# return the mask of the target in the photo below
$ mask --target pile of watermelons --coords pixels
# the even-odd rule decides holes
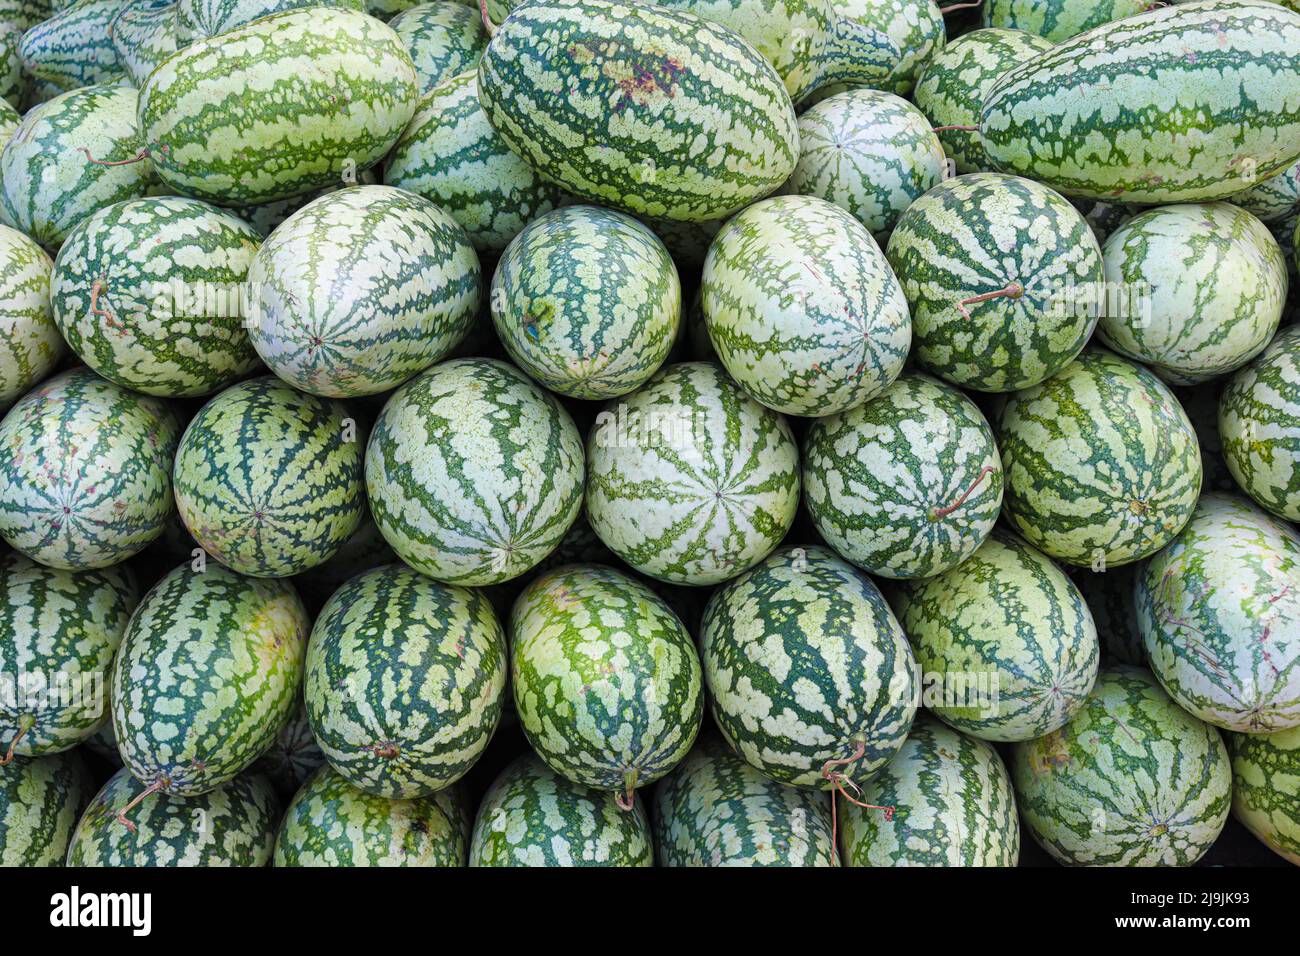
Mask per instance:
[[[0,865],[1016,865],[1021,859],[1095,865],[1189,865],[1201,859],[1300,860],[1300,280],[1300,11],[1295,0],[987,0],[941,9],[929,0],[490,0],[479,6],[402,0],[0,0],[4,148],[0,161]]]

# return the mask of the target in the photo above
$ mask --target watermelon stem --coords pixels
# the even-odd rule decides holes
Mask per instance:
[[[858,738],[853,756],[846,758],[829,760],[824,763],[821,774],[823,778],[831,782],[832,834],[832,846],[837,847],[838,822],[837,817],[837,798],[841,795],[851,803],[863,808],[883,811],[887,821],[892,819],[896,810],[894,806],[873,805],[856,798],[847,791],[846,787],[851,787],[858,797],[862,796],[861,788],[843,773],[830,768],[837,766],[845,766],[855,763],[864,757],[866,748],[864,740]]]
[[[992,465],[985,465],[963,493],[951,504],[941,508],[935,506],[933,513],[935,519],[943,519],[958,509],[968,498],[977,486],[987,475],[992,473],[994,469]]]
[[[969,2],[953,4],[946,6],[942,6],[938,9],[941,15],[946,15],[959,10],[971,8],[979,8],[982,4],[982,0],[975,0],[975,2]]]
[[[107,161],[95,159],[88,147],[78,147],[86,156],[89,162],[93,164],[105,166],[122,166],[137,163],[149,158],[151,154],[149,148],[145,147],[140,150],[135,157],[129,159],[116,161]],[[163,152],[166,152],[166,147],[163,147]]]
[[[635,807],[635,800],[636,770],[625,773],[625,791],[615,793],[615,801],[619,808],[626,812],[632,812]]]
[[[1002,297],[1017,299],[1024,295],[1024,287],[1015,282],[1011,282],[1001,289],[965,298],[959,302],[957,308],[966,319],[970,319],[971,315],[966,306]]]
[[[487,8],[486,0],[478,0],[478,5],[480,12],[483,25],[489,37],[492,37],[496,31],[497,27],[491,20]]]
[[[956,131],[979,132],[980,128],[976,125],[958,124],[952,124],[932,127],[932,131],[936,132],[947,131]]]
[[[136,825],[127,819],[126,814],[133,809],[147,798],[163,790],[166,785],[166,778],[159,777],[118,812],[117,821],[123,825],[134,835],[137,831]]]
[[[30,715],[26,715],[19,720],[19,729],[15,737],[14,736],[10,742],[4,757],[0,759],[0,766],[5,766],[12,762],[15,757],[15,748],[34,725],[36,721],[34,716]]]

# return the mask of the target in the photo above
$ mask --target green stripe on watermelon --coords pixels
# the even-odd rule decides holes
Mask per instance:
[[[53,264],[39,244],[24,234],[7,226],[0,226],[0,409],[4,408],[45,378],[65,355],[67,347],[54,320],[49,299],[50,278]]]
[[[94,793],[94,780],[79,751],[75,750],[40,758],[16,757],[0,769],[0,867],[63,867],[69,844],[78,821]]]
[[[1232,758],[1233,780],[1233,813],[1240,822],[1271,849],[1293,864],[1300,866],[1300,727],[1289,731],[1265,735],[1228,734],[1228,745]]]
[[[122,78],[124,71],[118,60],[110,35],[109,26],[125,5],[125,0],[82,0],[74,5],[26,31],[21,42],[20,53],[26,70],[34,77],[57,85],[66,91],[98,83],[112,83]]]

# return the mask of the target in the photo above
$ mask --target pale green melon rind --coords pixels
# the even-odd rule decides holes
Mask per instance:
[[[1288,731],[1264,735],[1228,734],[1228,747],[1232,757],[1233,781],[1233,813],[1241,823],[1272,850],[1293,864],[1300,866],[1300,728]]]

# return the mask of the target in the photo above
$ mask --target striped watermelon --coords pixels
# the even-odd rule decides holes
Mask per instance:
[[[287,801],[292,798],[327,760],[316,742],[308,720],[304,703],[300,700],[294,714],[281,730],[270,748],[250,767],[250,773],[264,775],[280,797]]]
[[[333,397],[368,396],[393,389],[446,355],[468,332],[478,309],[481,278],[478,260],[463,231],[451,216],[419,196],[388,186],[368,185],[327,193],[291,215],[262,245],[248,273],[259,313],[250,330],[253,345],[272,371],[300,390]]]
[[[159,400],[132,394],[80,367],[48,380],[19,401],[0,424],[0,536],[16,549],[50,567],[74,570],[106,567],[131,557],[160,535],[174,510],[170,473],[180,428],[171,410]]]
[[[71,749],[100,727],[107,717],[107,674],[139,595],[135,577],[126,566],[78,572],[43,567],[14,552],[0,557],[0,763],[9,754],[41,756]]]
[[[815,420],[808,429],[803,456],[803,483],[807,508],[820,535],[843,557],[870,573],[891,578],[929,577],[961,564],[985,541],[999,515],[1003,490],[1002,466],[992,431],[977,407],[959,391],[920,373],[908,373],[899,378],[882,395],[851,411]]]
[[[244,775],[203,794],[186,798],[168,795],[156,797],[132,812],[133,831],[119,824],[118,814],[147,791],[144,785],[124,767],[95,796],[78,823],[68,851],[68,866],[86,867],[261,867],[271,860],[281,807],[268,781],[262,776]]]
[[[981,29],[962,35],[934,54],[918,78],[913,95],[914,102],[935,127],[961,127],[978,126],[984,98],[1002,75],[1052,48],[1051,41],[1019,30]],[[941,129],[937,135],[959,174],[989,170],[991,166],[982,146],[978,129]]]
[[[824,867],[837,865],[830,806],[824,793],[784,785],[764,776],[714,735],[704,736],[673,772],[655,790],[653,824],[659,866],[670,867]]]
[[[948,866],[1013,867],[1019,862],[1020,830],[1011,780],[1001,758],[991,745],[955,731],[926,714],[920,712],[901,750],[863,787],[862,802],[896,808],[892,817],[851,804],[846,807],[840,841],[846,867]]]
[[[0,0],[0,23],[11,25],[14,29],[25,30],[49,18],[56,12],[56,8],[66,7],[66,3],[55,3],[51,0]]]
[[[356,171],[355,177],[349,174],[332,185],[290,198],[266,203],[232,207],[231,211],[252,226],[261,236],[266,237],[294,213],[321,196],[356,185],[371,185],[379,183],[378,166],[365,170]]]
[[[28,95],[31,82],[29,75],[24,71],[20,53],[20,44],[23,31],[9,23],[0,20],[0,99],[16,112]]]
[[[48,248],[57,248],[77,222],[92,212],[119,201],[140,197],[157,184],[151,164],[146,162],[122,163],[139,156],[142,145],[136,129],[137,92],[126,86],[95,85],[60,95],[26,112],[18,131],[0,153],[0,217]]]
[[[981,24],[985,27],[1010,28],[1041,36],[1055,44],[1097,27],[1141,13],[1151,8],[1150,0],[985,0],[980,13]]]
[[[1082,215],[1062,197],[1039,183],[995,173],[975,173],[945,181],[912,204],[899,220],[886,249],[889,262],[900,281],[912,313],[916,361],[926,369],[958,385],[985,391],[1011,391],[1036,385],[1061,370],[1082,351],[1098,320],[1090,295],[1102,277],[1103,263],[1100,248]]]
[[[1217,732],[1178,707],[1144,669],[1118,666],[1102,670],[1086,703],[1069,723],[1051,734],[1013,746],[1009,763],[1021,817],[1034,838],[1053,858],[1067,865],[1120,866],[1188,866],[1209,850],[1225,824],[1230,806],[1231,776],[1228,754]]]
[[[397,800],[373,795],[357,789],[329,766],[324,766],[302,787],[288,807],[275,844],[274,865],[278,867],[460,867],[465,866],[470,822],[455,786],[417,799]]]
[[[983,147],[996,168],[1036,179],[1071,196],[1145,203],[1182,202],[1222,198],[1242,189],[1243,178],[1272,177],[1300,157],[1300,14],[1263,0],[1200,1],[1153,10],[1075,37],[1004,75],[986,96],[980,124]]]
[[[489,39],[478,11],[470,6],[455,2],[420,3],[399,13],[388,23],[403,42],[414,64],[421,93],[426,94],[444,81],[465,71],[474,71]]]
[[[869,89],[852,89],[817,103],[799,117],[801,153],[794,173],[786,186],[786,191],[826,199],[853,214],[880,242],[884,241],[906,208],[945,177],[946,165],[942,145],[924,115],[915,107],[893,94]]]
[[[1168,543],[1188,521],[1201,489],[1202,469],[1196,434],[1175,397],[1152,373],[1105,350],[1093,347],[1048,381],[1010,396],[996,426],[1006,479],[1005,510],[1010,523],[1033,544],[1060,561],[1099,568],[1124,564],[1150,555]]]
[[[1294,522],[1300,521],[1300,327],[1292,326],[1282,331],[1262,355],[1231,379],[1220,397],[1218,422],[1228,469],[1242,489],[1268,511]]]
[[[266,751],[292,715],[300,689],[309,620],[295,591],[285,582],[246,578],[213,562],[200,572],[185,564],[172,570],[148,592],[132,617],[113,667],[111,694],[113,722],[121,754],[132,774],[153,792],[182,798],[203,794],[231,780]]]
[[[997,530],[969,560],[942,575],[903,586],[894,602],[899,619],[912,644],[920,668],[935,685],[926,689],[934,698],[922,701],[933,713],[957,729],[987,741],[1022,741],[1042,736],[1064,725],[1084,703],[1098,671],[1099,647],[1096,628],[1086,602],[1074,583],[1047,557],[1007,531]]]
[[[683,363],[664,367],[641,389],[599,413],[588,442],[587,514],[593,530],[616,555],[643,574],[676,584],[707,585],[723,582],[759,562],[781,541],[793,523],[799,498],[798,450],[788,425],[781,416],[751,400],[714,363]]]
[[[1300,728],[1267,735],[1228,734],[1228,746],[1232,759],[1233,781],[1233,813],[1241,823],[1274,851],[1293,864],[1300,866]]]
[[[338,181],[343,172],[371,167],[387,153],[414,112],[419,89],[414,68],[402,42],[389,27],[355,10],[314,8],[276,13],[216,37],[199,41],[164,61],[145,81],[139,96],[139,127],[154,169],[165,184],[183,193],[229,205],[261,203],[289,197]]]
[[[639,798],[630,813],[619,807],[612,793],[589,790],[555,773],[533,754],[515,760],[497,777],[478,808],[469,854],[470,867],[570,867],[583,866],[648,867],[654,865],[654,849],[649,821]]]
[[[1266,226],[1248,212],[1225,202],[1162,207],[1137,214],[1109,236],[1103,251],[1107,288],[1122,291],[1113,305],[1109,301],[1098,327],[1098,337],[1118,353],[1145,363],[1170,384],[1187,385],[1209,380],[1239,368],[1265,348],[1278,327],[1287,293],[1287,271],[1282,252]]]
[[[771,778],[790,785],[826,789],[841,785],[829,768],[842,763],[844,777],[865,780],[881,768],[903,745],[920,699],[916,664],[903,631],[882,595],[869,579],[821,547],[782,549],[754,569],[716,590],[706,609],[698,640],[714,718],[726,738],[745,760]]]
[[[578,515],[583,499],[584,473],[582,441],[567,411],[510,365],[490,359],[457,359],[434,367],[392,395],[374,427],[367,450],[365,468],[369,501],[377,527],[402,560],[436,580],[472,586],[499,583],[517,576],[538,563],[557,545]]]
[[[306,661],[305,694],[308,718],[317,741],[333,768],[354,786],[374,795],[395,799],[420,798],[448,787],[465,774],[483,752],[499,723],[506,682],[506,637],[488,599],[478,591],[440,584],[401,565],[388,565],[352,578],[325,604],[313,628]]]
[[[190,422],[178,446],[173,481],[178,511],[190,534],[213,557],[237,572],[257,577],[285,577],[318,565],[334,555],[361,523],[364,507],[363,463],[365,435],[357,435],[357,426],[342,403],[299,393],[271,375],[236,384],[213,399]]]
[[[781,78],[753,47],[731,31],[686,12],[600,0],[538,0],[516,10],[496,31],[479,64],[479,96],[490,121],[507,144],[547,178],[582,198],[652,217],[701,221],[723,217],[780,186],[793,170],[799,149],[796,116]]]
[[[0,150],[11,139],[18,129],[21,123],[21,114],[6,101],[0,103]]]
[[[501,251],[528,222],[558,205],[562,191],[545,181],[505,143],[492,127],[479,103],[477,73],[469,72],[447,79],[422,98],[415,115],[387,159],[383,181],[427,198],[454,217],[480,252]]]
[[[938,5],[930,0],[835,0],[837,22],[823,59],[817,94],[840,92],[849,85],[864,85],[905,96],[909,94],[929,59],[944,47],[946,40],[945,24]]]
[[[259,367],[244,324],[246,294],[242,286],[261,238],[253,228],[236,217],[200,201],[178,197],[150,197],[113,204],[80,220],[60,248],[51,278],[50,297],[55,320],[72,349],[101,376],[132,390],[163,396],[194,396],[210,394]]]
[[[1072,580],[1086,601],[1094,623],[1100,646],[1101,658],[1104,663],[1120,663],[1143,667],[1148,662],[1143,641],[1138,625],[1134,593],[1137,577],[1145,566],[1141,561],[1110,569],[1095,571],[1085,568],[1070,568],[1069,572]]]
[[[1244,191],[1232,194],[1227,201],[1242,207],[1265,223],[1280,222],[1300,212],[1300,162],[1296,162],[1270,178],[1264,179]]]
[[[550,391],[576,398],[594,400],[613,398],[641,387],[665,360],[677,334],[681,308],[681,289],[676,268],[667,250],[648,228],[626,214],[581,204],[555,210],[535,219],[513,240],[501,258],[492,281],[490,301],[493,324],[507,353],[524,371]]]
[[[1273,733],[1300,726],[1300,535],[1236,496],[1203,495],[1191,520],[1174,541],[1146,564],[1135,589],[1138,622],[1153,672],[1178,704],[1202,720],[1230,730],[1251,733]]]
[[[158,64],[177,50],[176,26],[176,0],[129,0],[109,26],[109,34],[119,63],[133,85],[139,87]]]
[[[536,752],[554,771],[587,788],[616,792],[630,809],[634,790],[664,776],[690,751],[703,716],[702,675],[691,635],[670,608],[646,586],[610,568],[594,565],[559,568],[532,582],[518,598],[511,615],[511,672],[515,706],[525,733]]]
[[[17,230],[0,225],[0,409],[4,408],[47,376],[66,353],[67,347],[54,321],[49,299],[49,289],[52,264],[50,258],[35,241]]]
[[[36,758],[16,757],[0,769],[0,867],[56,867],[64,864],[68,846],[79,818],[94,793],[94,781],[79,751],[70,751],[46,757]]]
[[[32,27],[24,33],[20,47],[20,55],[27,72],[37,79],[49,82],[66,91],[98,83],[112,83],[123,77],[108,27],[125,5],[125,0],[80,0],[75,4]]]
[[[177,0],[175,11],[176,23],[175,27],[178,44],[182,49],[198,41],[228,33],[248,23],[275,13],[306,7],[326,7],[365,12],[365,3],[361,0]]]
[[[711,245],[701,279],[702,301],[709,337],[724,367],[746,392],[768,407],[787,414],[820,416],[848,410],[881,393],[898,376],[907,357],[911,334],[906,299],[878,246],[860,222],[839,206],[811,196],[778,196],[753,205],[727,222]]]

